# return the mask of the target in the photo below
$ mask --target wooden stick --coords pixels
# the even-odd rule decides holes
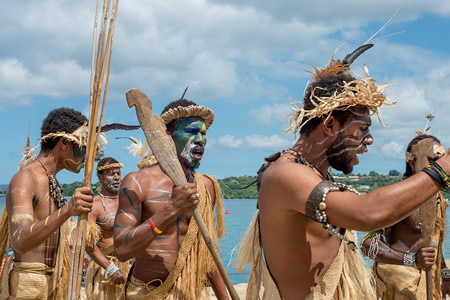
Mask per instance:
[[[147,141],[159,163],[164,172],[170,177],[176,186],[187,184],[185,175],[177,157],[175,146],[171,137],[166,134],[166,127],[163,121],[158,117],[152,113],[152,104],[149,98],[143,92],[138,89],[133,89],[126,92],[127,102],[130,108],[135,105],[137,117],[146,137]],[[198,228],[201,233],[210,252],[223,279],[232,299],[239,300],[239,297],[234,288],[217,251],[211,237],[199,211],[196,207],[193,212],[193,217],[198,226]]]
[[[430,247],[432,242],[432,238],[435,226],[436,210],[436,199],[434,195],[424,203],[422,205],[419,209],[422,220],[422,238],[420,243],[421,247]],[[430,137],[419,142],[413,146],[411,151],[416,159],[415,167],[416,171],[421,170],[428,165],[430,159],[434,158],[433,141]],[[427,300],[433,300],[433,286],[434,288],[432,273],[432,267],[428,267],[426,270],[426,278]]]
[[[105,18],[109,17],[110,0],[106,0],[108,4],[104,4],[103,15],[104,20],[100,35],[97,52],[97,60],[95,66],[95,75],[91,74],[90,105],[89,124],[85,164],[85,169],[83,181],[83,186],[91,187],[92,176],[98,144],[105,105],[110,70],[112,47],[112,39],[117,12],[118,0],[114,0],[113,9],[110,22],[105,49],[104,33],[106,29],[106,23]],[[69,286],[69,299],[74,300],[79,300],[82,275],[82,270],[85,253],[85,236],[87,228],[87,214],[81,214],[78,218],[77,227],[75,233],[76,241],[72,258],[71,270]],[[100,100],[103,84],[105,69],[108,56],[109,51],[108,71],[103,100],[102,111],[99,119],[98,115]],[[99,2],[97,2],[97,8],[94,27],[93,56],[93,61],[95,56],[95,39],[98,15],[98,10]],[[99,128],[96,133],[97,120],[98,119]],[[94,69],[94,63],[92,63],[91,69],[92,73]]]

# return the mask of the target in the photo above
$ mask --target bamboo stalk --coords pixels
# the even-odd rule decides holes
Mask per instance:
[[[95,55],[95,50],[99,4],[97,0],[97,6],[94,27],[94,32],[91,71],[90,94],[90,104],[89,123],[85,164],[85,170],[83,180],[83,186],[91,187],[91,183],[95,160],[101,129],[109,79],[111,61],[113,32],[115,28],[115,23],[117,12],[118,0],[114,0],[107,37],[105,42],[105,35],[110,8],[111,0],[105,0],[104,2],[102,15],[103,21],[98,42],[97,55]],[[87,214],[83,214],[79,216],[75,233],[76,238],[76,242],[72,259],[69,289],[69,299],[74,300],[79,300],[82,275],[82,269],[85,252],[85,238],[87,223]],[[108,60],[108,68],[101,113],[99,118],[99,107],[102,91],[106,65]],[[94,58],[96,57],[95,64],[94,69]],[[97,123],[99,124],[97,132]]]

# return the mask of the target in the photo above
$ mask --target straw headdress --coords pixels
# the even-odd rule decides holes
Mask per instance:
[[[366,75],[365,77],[355,74],[356,79],[346,82],[344,81],[342,86],[330,96],[318,96],[316,91],[324,88],[317,86],[312,88],[309,100],[315,107],[311,109],[306,109],[304,103],[298,108],[294,102],[292,106],[294,112],[289,115],[289,127],[287,131],[291,131],[298,132],[306,123],[315,118],[327,118],[334,110],[345,110],[358,105],[366,106],[372,114],[377,114],[380,123],[384,126],[379,117],[378,110],[383,104],[388,105],[395,104],[395,102],[389,103],[388,100],[382,92],[384,88],[391,86],[391,85],[376,86],[374,79],[369,76],[368,67],[364,65]],[[334,61],[332,56],[326,69],[313,67],[315,72],[308,72],[313,80],[307,88],[316,83],[327,74],[335,73],[348,72],[351,64],[358,56],[374,45],[372,44],[365,44],[346,56],[341,62],[340,60]]]
[[[166,125],[175,120],[183,118],[195,117],[199,117],[203,119],[205,123],[207,130],[211,126],[214,120],[214,114],[212,110],[203,106],[193,105],[185,107],[180,106],[172,108],[162,114],[161,113],[161,118]]]

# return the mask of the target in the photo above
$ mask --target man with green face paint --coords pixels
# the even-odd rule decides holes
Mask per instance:
[[[114,237],[116,256],[122,261],[135,257],[135,261],[126,289],[126,297],[131,300],[140,299],[202,299],[206,294],[205,286],[211,285],[218,299],[228,299],[228,295],[222,278],[217,270],[205,243],[199,232],[196,224],[192,219],[192,212],[195,207],[199,209],[216,244],[218,238],[222,238],[225,232],[223,213],[219,185],[212,177],[200,174],[195,171],[199,166],[204,153],[206,142],[206,132],[214,119],[213,111],[183,98],[171,103],[163,110],[161,118],[166,124],[167,132],[173,139],[176,147],[178,159],[190,184],[174,188],[172,180],[163,172],[154,157],[139,163],[140,171],[128,174],[121,183],[119,194],[119,206],[115,221]],[[216,208],[216,226],[214,226],[213,208]]]
[[[17,173],[10,182],[6,196],[6,208],[3,213],[0,228],[1,251],[2,255],[10,247],[15,254],[6,262],[1,281],[0,299],[65,299],[67,295],[67,287],[70,264],[70,254],[68,242],[68,225],[66,221],[71,217],[90,212],[92,205],[92,192],[90,188],[86,187],[77,188],[67,204],[58,182],[55,177],[58,172],[64,169],[78,173],[83,166],[87,134],[87,119],[80,112],[66,108],[52,110],[42,124],[40,144],[41,150],[38,155],[31,155],[38,152],[39,145],[26,153]]]

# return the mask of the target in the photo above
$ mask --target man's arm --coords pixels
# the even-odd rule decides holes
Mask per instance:
[[[399,251],[392,248],[382,240],[379,240],[377,245],[378,249],[375,259],[376,262],[399,265],[404,265],[405,252]],[[425,247],[419,249],[415,254],[415,261],[418,268],[426,268],[433,265],[435,261],[436,253],[436,249],[432,247]],[[369,250],[371,242],[372,244],[372,239],[370,238],[364,241],[361,248],[363,254],[367,257]]]
[[[141,220],[143,195],[137,183],[140,179],[137,173],[130,173],[124,179],[121,184],[119,195],[119,206],[115,220],[114,231],[114,241],[116,254],[120,261],[124,261],[134,257],[136,253],[146,248],[158,235],[152,228],[147,220]],[[195,184],[187,184],[173,189],[169,203],[164,205],[151,217],[154,224],[159,230],[164,231],[170,223],[175,222],[176,216],[193,209],[198,203],[196,196],[197,190]]]
[[[440,186],[437,182],[424,172],[419,172],[404,181],[374,190],[365,195],[359,196],[349,191],[339,191],[329,192],[326,197],[326,215],[330,224],[349,229],[368,232],[393,225],[406,217],[414,210],[440,190]],[[271,180],[266,185],[267,181],[263,176],[263,184],[261,188],[261,193],[268,193],[271,198],[278,199],[287,207],[304,214],[306,201],[313,190],[322,180],[308,167],[297,164],[283,164],[270,173]],[[444,158],[448,160],[450,155],[446,154]],[[442,158],[437,161],[441,163]]]
[[[91,257],[91,259],[101,267],[106,270],[108,267],[113,268],[109,266],[112,264],[109,260],[98,247],[96,244],[90,247],[86,244],[86,250],[87,254]],[[111,280],[117,284],[125,283],[126,279],[125,275],[122,272],[118,267],[113,264],[116,268],[114,273],[110,276]],[[94,201],[93,209],[88,215],[88,222],[95,223],[97,222],[98,215],[99,201]]]
[[[22,254],[27,252],[35,248],[45,241],[53,233],[71,216],[75,216],[89,212],[92,206],[92,191],[87,187],[82,187],[75,190],[74,194],[69,203],[51,214],[41,221],[35,221],[33,210],[33,197],[35,194],[35,188],[39,187],[38,183],[34,176],[27,170],[23,170],[14,176],[9,185],[6,200],[6,205],[9,218],[11,237],[11,245],[14,250]]]

